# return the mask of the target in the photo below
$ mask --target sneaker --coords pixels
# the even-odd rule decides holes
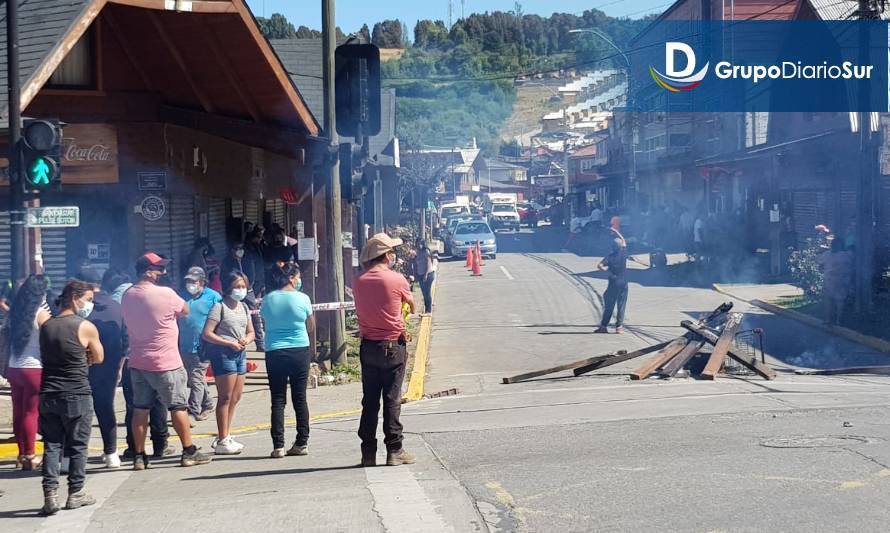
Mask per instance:
[[[387,466],[397,466],[405,464],[413,464],[416,460],[415,456],[403,449],[396,452],[389,452],[387,455]]]
[[[303,456],[308,455],[308,445],[299,445],[295,442],[293,446],[286,452],[286,455],[291,456]]]
[[[243,446],[239,447],[238,443],[237,443],[229,436],[219,441],[216,445],[215,450],[215,454],[220,455],[236,455],[241,453]]]
[[[615,333],[618,334],[624,333],[625,330],[623,326],[617,326],[615,329]]]
[[[218,437],[214,437],[212,440],[210,445],[211,449],[215,449],[220,441],[219,441]]]
[[[109,454],[103,454],[102,459],[106,467],[106,468],[115,469],[120,468],[121,464],[121,460],[117,452]]]
[[[166,443],[162,449],[159,447],[155,448],[151,458],[157,459],[170,456],[175,455],[176,452],[175,448],[167,444]]]
[[[246,446],[242,443],[237,441],[230,435],[229,438],[231,441],[231,443],[235,445],[239,450],[243,450]]]
[[[44,504],[41,510],[41,515],[48,516],[56,514],[60,509],[58,501],[58,494],[57,490],[53,489],[44,491]]]
[[[136,453],[133,462],[133,470],[139,471],[144,470],[150,468],[150,463],[148,455],[144,453]]]
[[[95,498],[88,494],[82,489],[74,493],[69,493],[66,505],[66,509],[71,510],[87,506],[94,505],[96,502]]]
[[[284,448],[274,448],[270,455],[271,458],[284,458],[286,454]]]
[[[594,332],[594,333],[601,334],[608,333],[608,329],[605,327],[603,326],[599,326]]]
[[[201,452],[198,448],[193,446],[194,449],[191,453],[184,449],[180,461],[181,466],[186,467],[207,464],[212,461],[212,455]]]

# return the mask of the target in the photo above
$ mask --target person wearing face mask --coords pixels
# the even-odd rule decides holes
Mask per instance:
[[[123,317],[128,329],[130,351],[128,361],[132,385],[134,410],[132,425],[134,448],[134,470],[143,470],[149,467],[149,459],[145,452],[145,440],[149,418],[149,412],[156,398],[170,411],[174,428],[179,437],[183,447],[180,466],[187,467],[209,463],[212,459],[211,455],[200,452],[193,442],[187,412],[189,399],[188,376],[179,353],[177,319],[189,315],[190,306],[171,289],[157,284],[165,273],[170,261],[151,251],[137,259],[136,270],[140,280],[124,293],[122,304]]]
[[[40,328],[39,341],[43,365],[43,373],[40,390],[39,424],[44,443],[43,484],[44,501],[43,514],[52,515],[59,511],[58,496],[59,477],[63,453],[70,460],[68,470],[68,493],[66,509],[73,509],[94,504],[96,500],[84,491],[87,453],[91,430],[93,411],[88,369],[92,365],[103,364],[104,351],[97,328],[87,320],[94,307],[93,285],[74,279],[66,285],[57,301],[60,311],[59,315],[46,321]]]
[[[212,446],[218,455],[231,455],[241,453],[244,444],[236,442],[229,433],[237,404],[240,400],[247,371],[246,347],[254,341],[254,333],[248,308],[244,301],[248,293],[248,278],[240,272],[229,272],[224,281],[225,298],[211,309],[203,331],[203,339],[205,343],[205,352],[209,357],[215,377],[218,396],[216,415],[218,430],[218,435]]]
[[[415,456],[403,448],[403,427],[400,421],[401,397],[407,359],[407,336],[401,308],[406,304],[410,314],[415,312],[415,303],[406,279],[400,274],[392,270],[396,260],[395,248],[403,244],[402,240],[380,233],[368,240],[359,257],[364,269],[353,281],[354,297],[361,338],[360,357],[363,390],[362,411],[358,432],[361,442],[361,465],[365,467],[376,466],[378,412],[383,399],[383,424],[388,466],[411,464],[415,461]]]
[[[309,434],[309,412],[306,394],[307,382],[312,355],[310,349],[310,337],[315,329],[315,322],[309,297],[301,291],[302,284],[299,266],[294,263],[287,263],[274,268],[271,280],[274,290],[263,299],[261,311],[266,327],[266,367],[271,395],[271,435],[273,442],[272,458],[281,458],[285,456],[307,455]],[[297,436],[293,445],[286,453],[284,448],[285,440],[284,413],[288,382],[291,388],[291,397],[296,416]]]
[[[188,386],[190,391],[188,405],[189,415],[197,421],[207,420],[214,408],[213,399],[206,381],[206,373],[210,363],[201,352],[201,336],[210,311],[222,298],[218,292],[206,286],[206,273],[201,267],[190,267],[184,277],[185,299],[189,308],[189,314],[179,320],[179,345],[182,361],[188,374]]]
[[[227,279],[230,274],[234,272],[244,275],[248,279],[247,294],[244,302],[252,313],[251,317],[255,334],[256,351],[265,351],[263,326],[261,318],[258,313],[253,313],[257,308],[257,294],[254,288],[258,263],[262,271],[262,263],[248,253],[245,245],[241,243],[233,243],[230,248],[230,253],[222,264],[223,281]]]

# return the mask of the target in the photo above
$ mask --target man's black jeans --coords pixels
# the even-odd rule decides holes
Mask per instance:
[[[102,364],[91,366],[89,370],[89,381],[92,392],[93,406],[102,437],[104,453],[111,454],[117,452],[117,422],[114,403],[118,380],[117,371],[119,362],[105,360]]]
[[[44,491],[58,489],[62,455],[69,458],[68,478],[69,494],[81,490],[85,482],[87,456],[93,416],[92,399],[89,395],[63,394],[41,395],[39,405],[39,430],[44,440],[44,461],[42,469]]]
[[[403,427],[399,420],[401,407],[402,386],[406,368],[407,352],[405,340],[391,341],[377,341],[362,339],[360,353],[363,392],[362,411],[358,433],[362,442],[361,447],[363,456],[376,454],[377,446],[376,435],[381,396],[383,401],[383,420],[384,442],[388,452],[397,452],[402,449]]]
[[[617,304],[616,327],[623,326],[625,317],[625,312],[628,295],[628,283],[614,283],[610,281],[604,294],[603,313],[601,324],[602,327],[607,327],[611,319],[614,310]]]
[[[296,446],[305,446],[308,442],[310,429],[309,424],[309,411],[307,399],[307,383],[311,357],[309,347],[272,350],[266,352],[266,367],[269,383],[271,398],[271,434],[274,449],[283,448],[285,441],[285,428],[284,413],[287,402],[287,387],[290,382],[291,398],[296,417],[297,438],[295,442]]]
[[[435,280],[436,272],[430,272],[420,280],[420,286],[424,301],[425,312],[430,313],[432,312],[432,296],[431,292],[432,286]]]
[[[149,420],[150,430],[150,436],[155,453],[162,452],[166,447],[169,436],[169,430],[167,426],[168,411],[158,398],[156,398],[150,410]],[[125,422],[127,432],[126,437],[127,446],[131,451],[135,451],[135,447],[132,436],[133,396],[129,367],[125,364],[122,374],[122,387],[126,405]]]

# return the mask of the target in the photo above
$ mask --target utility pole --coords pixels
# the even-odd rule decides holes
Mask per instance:
[[[874,209],[873,182],[874,166],[877,159],[871,134],[871,113],[867,106],[870,101],[870,85],[862,82],[859,93],[859,141],[860,145],[859,168],[859,178],[857,184],[857,237],[855,249],[856,258],[855,265],[856,271],[855,282],[855,308],[857,312],[868,311],[872,305],[872,286],[874,255]],[[860,64],[868,64],[870,57],[869,28],[861,26],[859,35],[860,39]],[[873,20],[879,17],[870,0],[859,0],[857,15],[860,21]]]
[[[339,160],[335,158],[333,164],[327,164],[326,211],[327,218],[326,223],[329,237],[326,249],[327,257],[330,265],[329,286],[328,294],[332,295],[335,301],[342,301],[344,297],[344,281],[341,221],[341,192],[339,178]],[[335,58],[336,41],[335,0],[322,0],[323,65],[324,103],[324,125],[325,135],[329,140],[331,147],[339,146],[339,138],[336,130]],[[345,324],[344,310],[331,311],[333,315],[330,325],[330,337],[331,360],[334,365],[346,364]]]
[[[9,194],[9,207],[11,230],[11,277],[14,282],[25,277],[27,259],[25,250],[24,227],[24,193],[21,180],[21,165],[19,148],[21,133],[20,89],[18,39],[18,1],[6,0],[7,35],[8,118],[9,140],[8,152]]]

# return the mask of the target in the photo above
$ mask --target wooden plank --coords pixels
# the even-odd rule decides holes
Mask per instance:
[[[868,366],[864,367],[850,367],[818,370],[812,369],[803,369],[795,370],[795,374],[802,375],[820,375],[824,376],[850,374],[883,374],[890,373],[890,366]]]
[[[721,334],[716,343],[709,359],[701,374],[704,379],[710,380],[714,380],[722,367],[728,351],[740,326],[742,318],[742,313],[730,313]]]
[[[727,354],[735,360],[750,370],[756,373],[767,380],[772,380],[776,377],[775,372],[766,365],[761,363],[753,356],[750,357],[739,353],[732,349],[728,349]],[[707,328],[687,320],[680,324],[686,329],[701,336],[710,344],[716,344],[719,338],[717,334]]]
[[[114,17],[111,9],[102,12],[102,17],[110,28],[116,42],[133,67],[146,89],[150,92],[155,92],[156,90],[150,78],[129,45],[129,41],[123,34],[118,23]]]
[[[237,9],[231,2],[219,1],[195,0],[181,2],[180,7],[188,10],[183,12],[201,13],[237,13]],[[176,10],[176,3],[165,0],[109,0],[109,3],[117,4],[145,9],[162,10]]]
[[[641,380],[645,379],[657,369],[664,365],[682,351],[690,341],[685,337],[681,337],[673,341],[643,365],[631,372],[630,375],[631,380]]]
[[[661,370],[661,375],[672,377],[676,375],[678,371],[686,365],[689,360],[699,352],[706,342],[700,336],[695,335],[681,352],[667,363]]]
[[[664,342],[658,344],[643,348],[635,351],[622,354],[611,355],[601,360],[573,369],[574,376],[579,376],[586,373],[616,364],[658,351],[666,347],[671,342]]]
[[[162,22],[156,12],[148,9],[147,14],[170,55],[179,68],[183,77],[193,93],[198,99],[204,111],[211,114],[215,113],[215,107],[211,101],[198,85],[183,57],[167,32]]]
[[[515,383],[529,379],[567,370],[571,370],[583,366],[597,363],[620,354],[606,354],[560,365],[540,370],[509,377],[505,377],[501,380],[503,384],[510,384]]]

